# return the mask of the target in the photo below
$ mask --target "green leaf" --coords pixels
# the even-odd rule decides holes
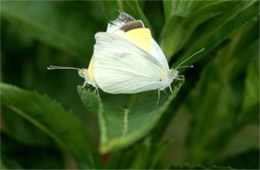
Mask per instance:
[[[107,22],[109,22],[116,19],[119,14],[118,10],[123,10],[120,4],[121,4],[121,1],[119,1],[115,0],[111,1],[104,0],[102,1],[104,8],[106,14]]]
[[[260,128],[259,124],[247,124],[234,133],[233,132],[232,137],[228,143],[224,148],[222,151],[221,157],[219,160],[221,161],[240,154],[243,153],[247,152],[251,150],[258,150],[260,149],[259,142],[259,128]],[[248,115],[249,117],[251,116],[249,115]]]
[[[79,162],[83,167],[89,167],[93,166],[91,161],[91,157],[90,140],[87,132],[85,128],[79,120],[72,113],[67,111],[60,105],[46,96],[38,94],[37,92],[32,92],[25,90],[20,89],[16,87],[2,83],[0,84],[1,94],[1,103],[6,106],[11,110],[32,124],[47,135],[63,150],[72,154]]]
[[[239,119],[239,124],[237,125],[242,127],[242,126],[250,122],[252,122],[256,124],[259,124],[259,119],[258,121],[259,113],[260,102],[259,93],[259,80],[259,62],[258,64],[259,59],[256,55],[251,61],[248,67],[246,75],[245,84],[244,99],[242,108]]]
[[[206,55],[229,36],[237,29],[250,20],[251,20],[258,15],[258,2],[252,1],[239,1],[234,5],[230,6],[230,8],[217,17],[209,21],[199,32],[204,32],[201,34],[195,32],[191,38],[195,41],[190,41],[185,45],[188,48],[182,56],[173,64],[178,65],[182,61],[187,58],[200,49],[205,48],[205,51],[195,56],[185,63],[188,65],[193,63],[201,58],[201,57]]]
[[[193,9],[199,8],[203,7],[203,8],[208,5],[215,4],[215,5],[219,3],[223,3],[223,1],[200,1],[194,0],[176,1],[172,1],[164,0],[163,3],[164,12],[166,20],[167,23],[170,19],[171,19],[176,16],[179,16],[184,18],[189,17],[190,14]],[[205,16],[203,14],[202,12],[201,16]],[[197,18],[196,19],[197,21]]]
[[[87,109],[92,110],[96,110],[98,114],[100,130],[101,131],[100,148],[100,153],[105,153],[130,146],[134,142],[143,137],[153,128],[160,118],[162,114],[166,111],[168,107],[177,94],[179,90],[183,83],[183,81],[179,81],[174,88],[173,93],[167,97],[163,95],[160,99],[159,105],[155,106],[157,98],[157,96],[155,95],[149,98],[141,104],[141,103],[136,104],[129,108],[123,108],[115,106],[112,106],[106,103],[101,102],[100,98],[97,96],[92,100],[99,101],[99,103],[94,105],[97,107],[94,109],[87,104],[89,101],[84,100],[93,98],[93,93],[88,90],[83,90],[79,88],[79,94],[83,100]]]
[[[245,97],[243,107],[244,110],[246,110],[255,105],[260,103],[259,98],[259,80],[258,82],[259,74],[259,62],[258,64],[259,59],[260,58],[257,57],[253,58],[249,65],[247,72],[247,76],[245,82]]]
[[[106,12],[108,21],[115,20],[117,17],[119,13],[118,10],[128,13],[136,19],[141,19],[144,23],[144,25],[150,29],[152,32],[152,28],[148,20],[141,9],[137,0],[113,0],[111,1],[103,0],[103,4]]]
[[[169,146],[173,141],[171,140],[167,140],[165,141],[161,144],[158,146],[157,146],[153,149],[153,153],[150,155],[154,155],[152,157],[152,160],[150,164],[149,165],[149,169],[155,169],[158,162],[162,155]]]
[[[174,1],[164,0],[163,3],[164,10],[165,14],[166,21],[168,21],[171,17],[175,16],[179,16],[186,17],[189,15],[190,9],[192,2],[192,0],[180,1]]]
[[[78,92],[80,95],[81,100],[86,108],[88,109],[88,111],[94,114],[97,114],[99,111],[99,107],[100,99],[97,95],[96,93],[84,90],[82,90],[82,87],[78,86]]]
[[[197,27],[204,22],[218,15],[224,11],[230,8],[235,2],[229,1],[224,2],[222,1],[215,1],[213,4],[212,1],[207,1],[206,3],[195,9],[192,8],[190,1],[164,1],[166,11],[171,6],[167,3],[177,3],[177,6],[173,8],[178,8],[178,10],[171,10],[173,14],[167,14],[171,16],[167,20],[161,36],[161,45],[168,58],[169,58],[180,49],[181,49],[191,36]]]
[[[4,157],[1,153],[0,166],[1,170],[14,169],[22,169],[21,165],[20,165],[14,160],[10,158],[7,158],[5,155]]]
[[[13,112],[4,106],[2,108],[2,119],[4,123],[2,127],[2,131],[16,139],[18,141],[27,145],[28,146],[39,146],[44,147],[49,146],[53,144],[48,136],[44,133],[38,129],[35,129],[33,125],[29,122],[14,112]]]
[[[222,149],[231,139],[233,134],[234,134],[242,127],[239,119],[241,114],[244,90],[243,79],[241,81],[241,77],[244,77],[249,61],[256,58],[259,38],[257,32],[258,28],[256,27],[259,23],[255,21],[252,21],[243,26],[230,37],[228,42],[219,49],[216,57],[205,68],[200,76],[201,78],[197,86],[192,93],[189,100],[188,100],[191,107],[191,111],[193,114],[193,126],[190,131],[190,138],[188,139],[189,147],[188,160],[197,163],[205,160],[209,157],[213,160],[218,158]],[[254,106],[243,119],[250,118],[257,113]]]
[[[64,156],[65,154],[60,152],[59,148],[54,148],[53,142],[51,147],[41,147],[43,146],[37,147],[29,147],[17,141],[13,138],[4,133],[1,132],[1,157],[3,161],[9,169],[60,169],[64,168]],[[24,156],[25,154],[26,152],[26,156]]]
[[[167,57],[169,59],[178,51],[183,48],[185,52],[175,65],[179,63],[192,54],[200,49],[204,48],[207,50],[201,54],[194,57],[187,64],[191,63],[201,57],[214,48],[235,30],[243,24],[254,17],[258,14],[257,2],[253,1],[208,1],[198,6],[190,5],[190,15],[184,18],[178,15],[173,15],[166,23],[161,36],[161,46]],[[188,6],[184,7],[188,9]]]
[[[73,3],[75,2],[64,2],[22,1],[5,1],[1,3],[1,16],[7,20],[16,24],[21,28],[27,31],[34,37],[50,45],[68,52],[76,56],[90,58],[92,49],[94,44],[94,35],[97,30],[98,22],[93,20],[92,17],[87,14],[84,7],[88,5],[87,2]]]
[[[193,165],[186,164],[182,165],[174,165],[169,168],[172,169],[183,169],[181,170],[188,169],[192,169],[190,170],[199,169],[208,169],[206,170],[211,169],[224,169],[228,170],[229,169],[233,169],[232,167],[228,166],[221,166],[213,165],[209,166],[197,165]]]
[[[151,135],[150,137],[149,135],[142,140],[141,140],[131,147],[122,150],[109,153],[109,163],[107,167],[105,168],[112,169],[112,168],[121,169],[127,167],[131,169],[156,169],[161,155],[169,145],[172,141],[167,140],[161,143],[154,143],[151,139]]]
[[[218,164],[223,165],[229,165],[233,167],[233,168],[240,169],[258,169],[260,168],[259,161],[259,157],[260,151],[255,149],[253,149],[246,152],[239,154],[233,156],[219,162]]]
[[[135,149],[135,154],[132,161],[130,167],[129,165],[129,169],[146,169],[147,167],[147,163],[151,164],[149,158],[152,157],[152,144],[150,139],[148,136],[143,142],[138,145],[136,145],[134,149]]]
[[[156,166],[162,153],[164,152],[168,145],[169,145],[170,141],[166,141],[160,144],[156,144],[152,142],[151,138],[148,136],[147,138],[142,141],[142,142],[137,144],[133,149],[134,149],[134,153],[130,159],[132,160],[130,167],[130,169],[156,169]]]

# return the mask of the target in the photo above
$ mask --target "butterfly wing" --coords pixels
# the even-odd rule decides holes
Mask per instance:
[[[143,49],[152,55],[150,56],[156,59],[160,64],[162,66],[163,70],[168,71],[169,69],[168,61],[167,60],[164,54],[159,46],[156,42],[152,37],[150,30],[147,28],[138,28],[129,31],[125,33],[125,37],[124,34],[119,35],[137,46]]]
[[[158,61],[162,66],[163,70],[165,70],[167,72],[169,69],[169,65],[167,60],[163,52],[160,47],[154,39],[152,37],[152,56],[158,60]]]
[[[94,47],[94,54],[95,58],[94,69],[94,73],[95,79],[98,85],[102,90],[106,92],[115,94],[120,93],[135,93],[143,91],[158,89],[162,86],[162,80],[166,74],[161,65],[157,60],[144,50],[136,46],[132,43],[125,39],[117,35],[109,33],[97,33],[95,37],[96,39],[96,43]]]
[[[152,55],[155,59],[159,61],[163,67],[164,70],[168,72],[169,68],[168,62],[164,54],[159,46],[153,38],[149,29],[144,27],[143,22],[140,20],[136,20],[131,16],[125,13],[120,11],[120,14],[117,19],[111,22],[111,24],[108,24],[107,32],[110,33],[114,33],[126,39],[134,44],[139,47],[143,49]]]
[[[125,13],[121,11],[119,11],[120,13],[117,19],[112,21],[112,22],[108,24],[106,32],[111,33],[116,31],[117,30],[121,27],[125,25],[130,22],[135,21],[135,19],[131,16],[126,13]]]
[[[119,35],[124,38],[138,47],[142,49],[151,54],[152,54],[152,38],[150,30],[146,28],[139,28],[128,31],[124,34]]]

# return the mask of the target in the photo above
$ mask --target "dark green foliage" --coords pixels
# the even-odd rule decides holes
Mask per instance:
[[[201,165],[192,166],[190,165],[179,165],[181,166],[176,165],[178,166],[172,166],[171,169],[183,169],[181,170],[190,169],[223,169],[230,170],[233,168],[229,167],[217,166],[212,166],[208,167]]]
[[[22,90],[13,86],[7,85],[2,83],[0,84],[1,94],[1,101],[6,107],[14,112],[32,124],[34,128],[36,128],[40,130],[53,140],[57,145],[61,149],[65,152],[69,152],[75,156],[82,164],[90,164],[91,159],[90,140],[89,136],[87,134],[86,130],[80,121],[70,112],[65,111],[61,106],[54,101],[50,99],[46,96],[39,95],[39,93]]]
[[[59,169],[64,168],[63,160],[62,155],[59,150],[60,149],[55,148],[55,144],[53,148],[39,146],[34,147],[22,144],[22,143],[17,142],[13,139],[4,133],[1,133],[1,141],[2,139],[1,147],[2,145],[1,155],[2,161],[6,168],[15,169],[21,169],[22,167],[26,169],[30,169],[35,168],[39,169],[44,168],[49,169],[54,168]]]
[[[90,5],[88,2],[70,3],[72,2],[63,3],[65,2],[37,2],[37,3],[28,1],[21,3],[13,1],[11,2],[5,2],[1,3],[1,8],[3,17],[15,23],[20,25],[24,30],[28,31],[31,35],[44,42],[51,45],[66,51],[76,56],[85,57],[91,57],[91,52],[90,50],[94,44],[93,37],[97,28],[99,21],[93,18],[90,14],[86,12],[83,6]],[[87,16],[89,22],[85,22]]]
[[[201,74],[201,79],[197,87],[193,92],[192,96],[189,101],[194,119],[194,125],[191,130],[191,137],[188,142],[191,143],[189,153],[190,159],[195,162],[200,162],[210,155],[212,156],[210,157],[219,156],[215,153],[220,151],[219,148],[227,143],[229,138],[231,138],[230,134],[234,133],[247,124],[247,123],[240,121],[249,121],[244,118],[238,119],[239,117],[244,115],[246,111],[244,103],[248,101],[246,97],[242,98],[242,96],[248,96],[250,93],[247,86],[253,86],[254,94],[258,96],[258,100],[251,99],[250,103],[252,104],[251,110],[249,111],[250,117],[254,120],[258,119],[258,111],[254,105],[259,106],[259,86],[254,84],[255,79],[248,80],[251,76],[247,70],[253,68],[256,62],[258,47],[256,44],[258,40],[255,36],[248,37],[248,32],[253,34],[254,32],[256,22],[254,20],[249,24],[241,28],[238,32],[231,36],[229,44],[221,50],[220,49],[218,55],[214,60],[210,62]],[[248,53],[252,55],[251,57],[247,57]],[[236,52],[240,50],[240,54]],[[243,60],[243,64],[239,63]],[[214,96],[214,100],[210,99]]]
[[[223,165],[228,164],[233,167],[235,168],[246,169],[257,169],[257,166],[259,169],[259,150],[252,150],[236,155],[227,159],[222,162],[218,163]]]
[[[0,85],[1,95],[1,169],[8,169],[155,169],[215,169],[250,168],[259,169],[259,22],[259,2],[255,0],[248,1],[242,0],[216,0],[208,1],[188,0],[160,1],[118,0],[112,1],[1,1],[1,81]],[[185,81],[174,81],[172,95],[167,88],[162,94],[157,106],[157,91],[146,92],[130,95],[113,95],[100,92],[98,96],[93,88],[81,89],[82,81],[74,71],[62,71],[50,72],[45,69],[50,65],[87,67],[93,51],[95,33],[106,30],[107,23],[117,18],[118,10],[121,10],[144,22],[145,26],[150,28],[155,39],[160,45],[166,55],[170,66],[175,66],[200,49],[205,48],[205,51],[188,60],[184,65],[194,64],[194,69],[180,69],[180,74],[185,75]]]

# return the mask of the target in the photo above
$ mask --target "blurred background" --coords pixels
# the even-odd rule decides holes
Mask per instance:
[[[77,85],[81,85],[83,81],[75,71],[64,70],[50,71],[46,69],[49,65],[68,66],[86,68],[93,53],[94,37],[96,32],[105,31],[108,22],[115,19],[118,15],[118,9],[126,12],[138,19],[142,19],[147,27],[151,29],[155,40],[159,43],[165,53],[170,64],[173,67],[201,48],[206,48],[205,52],[190,60],[186,64],[193,64],[194,68],[182,72],[187,80],[178,95],[156,126],[148,135],[152,144],[161,143],[168,140],[172,141],[161,155],[155,168],[188,168],[209,167],[213,165],[236,168],[259,168],[259,16],[258,1],[189,1],[185,3],[169,1],[22,1],[1,1],[1,82],[9,84],[50,96],[64,106],[66,110],[72,110],[87,128],[97,148],[99,141],[99,130],[97,116],[88,114],[81,101],[77,91]],[[30,168],[77,168],[77,164],[73,158],[61,152],[45,134],[15,113],[1,105],[1,153],[5,164],[11,167]],[[148,168],[148,161],[140,165],[129,162],[125,163],[112,156],[111,168],[135,168]],[[132,96],[121,95],[117,97],[102,93],[102,99],[116,105],[123,105],[131,100]],[[123,152],[127,153],[143,145],[141,140],[135,145],[115,153]],[[156,91],[151,94],[156,95]]]

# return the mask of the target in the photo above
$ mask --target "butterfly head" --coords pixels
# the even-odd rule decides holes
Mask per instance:
[[[179,74],[178,70],[171,68],[173,69],[170,69],[168,72],[169,78],[172,82],[174,79],[177,79],[179,75],[177,74]]]
[[[88,79],[88,69],[79,69],[78,71],[78,75],[86,80]]]
[[[91,85],[96,88],[97,88],[97,85],[92,72],[91,73],[91,69],[87,69],[83,68],[85,69],[79,69],[78,72],[79,76],[83,78],[84,78],[84,84],[81,86],[85,87],[87,85]]]
[[[96,83],[91,81],[91,77],[89,73],[89,70],[84,68],[85,69],[79,69],[78,72],[79,76],[83,78],[84,78],[84,84],[82,85],[83,89],[86,85],[90,84],[94,87],[96,87]]]

